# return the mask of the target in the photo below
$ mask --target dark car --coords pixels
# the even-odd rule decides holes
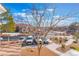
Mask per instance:
[[[49,39],[47,38],[42,38],[42,40],[44,44],[48,44],[49,43]]]
[[[47,44],[49,43],[49,39],[45,38],[40,38],[42,39],[35,39],[36,41],[36,43],[39,43],[42,44],[40,43]]]

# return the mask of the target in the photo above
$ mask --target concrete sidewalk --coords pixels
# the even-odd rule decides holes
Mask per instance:
[[[72,44],[74,39],[70,39],[64,44],[67,46]]]
[[[72,49],[63,54],[60,56],[79,56],[79,52],[75,50]]]
[[[57,50],[56,49],[62,46],[54,43],[53,43],[48,45],[45,47],[52,51],[58,54],[59,55],[61,55],[64,54],[59,51]]]

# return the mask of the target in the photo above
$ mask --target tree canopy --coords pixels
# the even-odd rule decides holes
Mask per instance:
[[[5,21],[6,19],[7,21],[6,25],[5,23],[4,25],[2,21],[1,31],[2,30],[4,32],[14,32],[15,30],[15,23],[14,23],[12,15],[11,15],[7,12],[5,13],[1,15],[3,18],[4,19],[0,19]]]

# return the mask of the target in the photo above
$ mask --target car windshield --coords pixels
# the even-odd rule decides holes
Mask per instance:
[[[27,40],[32,40],[32,38],[30,37],[28,37]]]
[[[23,39],[25,38],[21,38],[19,39]]]

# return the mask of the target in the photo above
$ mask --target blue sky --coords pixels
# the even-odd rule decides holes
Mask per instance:
[[[62,21],[57,25],[68,25],[73,22],[79,22],[79,4],[75,3],[77,4],[73,3],[69,3],[71,4],[65,3],[66,4],[62,3],[55,3],[57,4],[49,3],[37,3],[36,2],[35,7],[39,9],[43,9],[45,7],[48,9],[52,9],[54,6],[56,9],[55,17],[56,16],[65,16],[69,11],[69,13],[76,12],[77,12],[77,13],[76,17],[71,18],[67,20]],[[20,13],[24,13],[24,12],[26,9],[30,9],[34,6],[33,5],[32,3],[4,3],[3,5],[8,9],[9,9],[12,14],[16,16],[15,14],[20,14],[18,15],[22,14],[20,15],[23,16],[25,15]],[[22,18],[17,19],[20,20]],[[17,18],[19,17],[14,17]]]

